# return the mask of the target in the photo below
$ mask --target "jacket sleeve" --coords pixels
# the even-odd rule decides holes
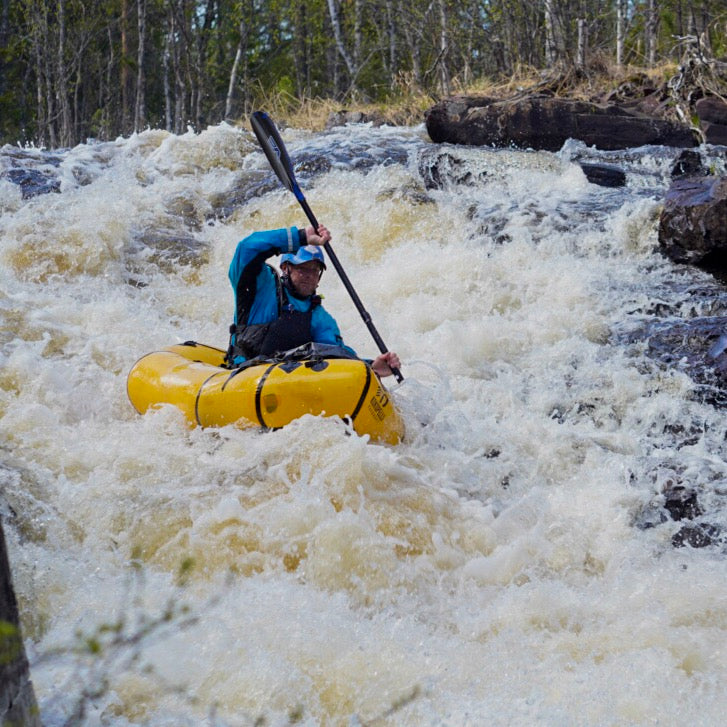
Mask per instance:
[[[319,343],[333,345],[341,347],[348,351],[352,355],[358,357],[357,353],[350,347],[344,344],[337,322],[322,306],[317,306],[313,313],[311,321],[311,331],[314,343]]]
[[[267,317],[265,311],[259,309],[264,301],[256,301],[257,293],[267,287],[265,298],[271,297],[266,293],[274,292],[274,282],[269,270],[265,266],[265,261],[272,256],[289,252],[296,253],[300,247],[300,231],[295,227],[256,232],[246,237],[238,243],[230,265],[228,274],[235,296],[235,323],[262,322],[251,319],[262,316]],[[250,312],[247,322],[238,320],[241,310]]]
[[[300,247],[300,229],[294,227],[265,231],[255,232],[241,240],[238,244],[229,269],[229,279],[234,289],[246,268],[251,265],[257,268],[258,273],[265,261],[272,256],[287,253],[296,253]]]

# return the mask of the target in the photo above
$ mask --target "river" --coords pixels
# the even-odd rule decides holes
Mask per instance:
[[[190,429],[171,406],[140,417],[126,398],[126,375],[135,361],[150,350],[191,339],[225,348],[233,301],[226,271],[237,241],[252,231],[306,223],[296,200],[276,181],[250,130],[224,125],[178,136],[159,131],[53,152],[6,146],[0,150],[0,412],[2,511],[34,684],[44,724],[133,725],[717,725],[727,709],[727,553],[722,537],[703,548],[672,545],[682,524],[666,516],[665,493],[676,484],[698,493],[702,521],[719,533],[727,528],[726,415],[697,395],[688,372],[653,359],[635,332],[657,319],[680,319],[725,301],[724,288],[704,272],[674,265],[657,252],[657,219],[678,150],[653,147],[604,154],[570,142],[558,153],[433,146],[423,128],[350,126],[323,133],[283,130],[301,186],[384,341],[401,356],[404,382],[386,381],[406,420],[407,440],[397,447],[369,443],[333,419],[306,417],[278,431]],[[371,336],[330,265],[320,288],[347,341],[362,357],[376,354]],[[628,172],[625,188],[590,185],[578,160],[619,165]],[[702,148],[706,163],[724,174],[724,155]]]

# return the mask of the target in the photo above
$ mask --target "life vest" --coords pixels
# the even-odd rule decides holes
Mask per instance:
[[[246,359],[251,359],[261,355],[268,356],[280,351],[285,351],[312,342],[311,322],[314,309],[322,302],[320,296],[312,295],[309,309],[305,312],[297,310],[289,301],[278,273],[272,266],[268,266],[275,275],[275,279],[278,307],[278,315],[275,320],[262,324],[242,324],[238,322],[247,320],[254,297],[246,296],[242,303],[238,303],[237,318],[238,323],[230,326],[230,345],[228,349],[226,363],[233,367],[235,358],[242,356]]]

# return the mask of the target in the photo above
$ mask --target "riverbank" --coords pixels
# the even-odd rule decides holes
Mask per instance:
[[[293,99],[283,96],[266,101],[266,108],[282,125],[317,131],[351,122],[368,122],[378,125],[410,126],[422,123],[432,110],[447,104],[452,99],[476,106],[501,102],[526,102],[530,99],[552,99],[549,104],[576,103],[588,105],[609,115],[616,109],[622,113],[694,134],[694,143],[724,144],[727,127],[727,63],[694,52],[685,56],[681,65],[665,64],[657,68],[619,67],[605,63],[594,63],[586,69],[558,67],[547,71],[528,69],[505,80],[483,82],[467,87],[455,87],[447,96],[437,97],[411,87],[401,89],[400,95],[386,104],[340,103],[330,99]],[[657,133],[655,138],[669,144],[670,134]],[[460,135],[455,134],[452,139],[445,133],[443,138],[434,140],[458,141]],[[459,139],[461,143],[493,143],[499,145],[496,140],[480,142]],[[533,148],[544,148],[535,143]]]
[[[503,100],[531,93],[546,92],[557,97],[588,101],[597,101],[620,95],[634,94],[636,87],[656,88],[668,83],[678,72],[677,64],[667,64],[651,69],[635,66],[616,67],[602,64],[591,68],[586,72],[577,72],[574,68],[542,71],[526,67],[509,78],[484,80],[472,85],[453,87],[450,95],[479,96]],[[400,88],[400,93],[388,102],[375,104],[353,101],[342,103],[332,99],[315,98],[295,99],[283,94],[266,100],[266,109],[282,125],[314,131],[323,131],[332,115],[350,112],[360,114],[377,122],[395,125],[416,125],[423,122],[425,112],[441,98],[411,86]]]

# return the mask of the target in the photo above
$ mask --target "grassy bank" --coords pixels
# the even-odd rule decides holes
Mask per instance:
[[[600,101],[615,92],[638,93],[638,89],[661,88],[679,71],[675,63],[648,69],[635,66],[617,66],[603,62],[593,64],[586,72],[573,68],[544,71],[524,67],[508,78],[482,80],[470,85],[454,84],[450,95],[481,96],[502,99],[528,93],[545,92],[561,97]],[[258,100],[258,108],[265,108],[281,125],[318,131],[322,130],[331,114],[343,111],[359,111],[397,125],[415,125],[423,122],[425,112],[441,98],[403,83],[386,102],[373,104],[354,100],[344,104],[332,99],[310,98],[299,99],[287,94],[267,95]]]

